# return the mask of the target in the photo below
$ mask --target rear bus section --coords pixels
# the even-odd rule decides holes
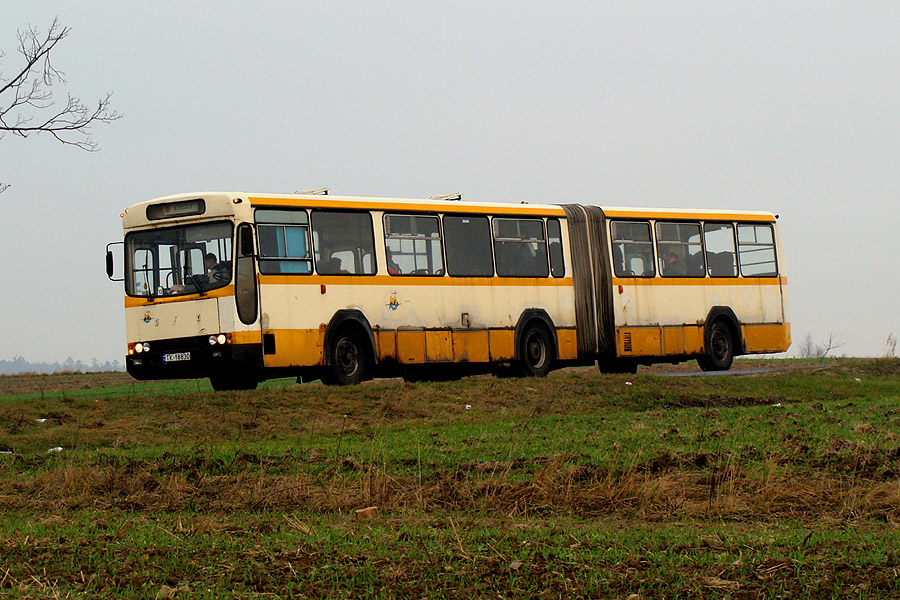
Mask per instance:
[[[693,211],[639,211],[622,209],[609,211],[609,232],[613,274],[613,303],[615,318],[616,356],[645,364],[664,359],[696,358],[704,370],[730,369],[732,359],[739,355],[784,352],[790,346],[790,330],[786,313],[786,280],[781,273],[779,236],[775,216],[768,213],[716,213]]]

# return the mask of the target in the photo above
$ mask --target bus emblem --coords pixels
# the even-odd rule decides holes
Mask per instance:
[[[145,323],[149,323],[151,320],[151,316],[149,312],[145,312],[144,316],[143,317],[143,322]]]
[[[400,302],[396,291],[390,291],[386,296],[387,301],[386,305],[390,310],[395,311],[399,308]]]

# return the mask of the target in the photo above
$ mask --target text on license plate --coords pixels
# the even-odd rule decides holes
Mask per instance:
[[[179,353],[174,353],[164,354],[162,358],[163,358],[163,362],[189,361],[191,357],[189,352],[183,352]]]

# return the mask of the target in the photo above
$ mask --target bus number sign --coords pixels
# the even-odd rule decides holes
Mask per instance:
[[[205,202],[202,198],[193,200],[155,204],[147,207],[147,218],[150,220],[156,220],[203,214],[205,211]]]

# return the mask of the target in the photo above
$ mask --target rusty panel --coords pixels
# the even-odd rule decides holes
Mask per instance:
[[[424,330],[414,330],[402,331],[397,331],[397,359],[400,363],[409,364],[420,364],[425,362],[425,334]]]
[[[453,359],[453,346],[451,342],[451,334],[450,330],[431,330],[425,332],[425,343],[426,361],[431,362],[451,362]]]
[[[455,361],[460,362],[489,362],[490,358],[489,345],[489,335],[487,330],[480,330],[476,331],[452,331],[453,356]]]
[[[675,326],[665,326],[662,328],[663,336],[663,344],[664,354],[669,355],[681,355],[685,353],[684,327],[680,325]]]
[[[514,359],[515,355],[514,343],[515,333],[513,329],[494,329],[489,331],[489,339],[490,357],[492,361],[502,361]]]

